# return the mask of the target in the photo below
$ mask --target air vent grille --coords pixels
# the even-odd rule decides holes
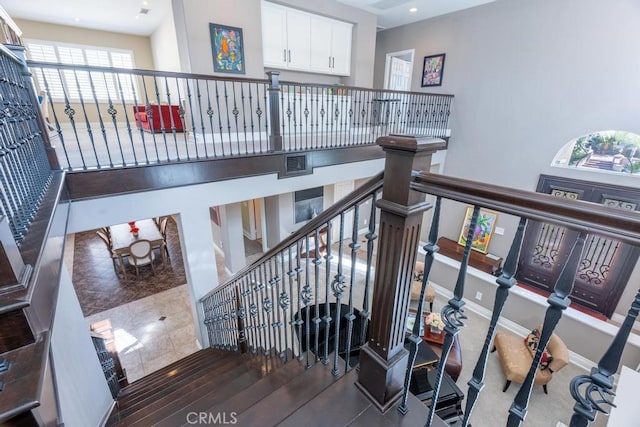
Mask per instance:
[[[286,170],[289,174],[289,172],[301,172],[307,170],[306,163],[306,155],[301,155],[299,156],[290,156],[286,158]]]

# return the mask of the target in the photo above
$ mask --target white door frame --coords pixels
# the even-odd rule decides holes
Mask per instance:
[[[405,50],[392,52],[386,54],[385,65],[385,70],[383,86],[384,89],[388,89],[389,74],[391,69],[390,65],[392,56],[393,57],[403,56],[409,53],[411,54],[411,61],[413,65],[415,54],[415,49],[409,49]],[[413,68],[412,66],[410,81],[412,76]]]

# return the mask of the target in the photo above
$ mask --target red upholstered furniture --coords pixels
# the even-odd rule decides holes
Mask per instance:
[[[183,132],[183,123],[179,114],[179,105],[152,105],[148,106],[142,105],[133,106],[134,114],[137,128],[149,132],[171,132],[175,129],[176,132]]]

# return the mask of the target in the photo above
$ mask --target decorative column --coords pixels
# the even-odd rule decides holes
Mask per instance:
[[[418,247],[423,212],[431,208],[431,204],[425,201],[425,195],[410,189],[413,170],[428,171],[431,164],[431,156],[435,151],[446,148],[446,143],[442,139],[426,137],[420,138],[408,136],[387,136],[376,140],[386,153],[383,193],[377,205],[381,210],[377,256],[371,315],[368,330],[368,339],[360,353],[360,371],[356,386],[383,412],[393,405],[397,399],[401,397],[409,353],[404,347],[405,326]]]

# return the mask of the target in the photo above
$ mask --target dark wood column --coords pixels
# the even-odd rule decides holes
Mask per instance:
[[[377,256],[371,319],[368,330],[368,341],[360,351],[360,370],[357,386],[381,411],[385,411],[401,396],[408,357],[408,353],[404,348],[405,325],[408,309],[412,279],[418,249],[423,212],[432,207],[425,200],[425,195],[409,189],[413,170],[428,172],[431,164],[431,155],[437,150],[447,148],[443,139],[402,136],[380,137],[377,142],[386,152],[383,193],[377,205],[381,210]]]

